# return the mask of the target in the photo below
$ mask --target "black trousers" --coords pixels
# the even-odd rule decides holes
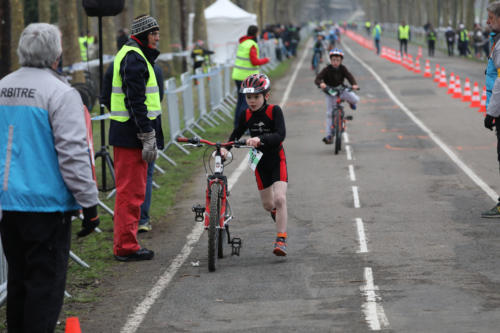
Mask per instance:
[[[428,55],[430,56],[434,56],[435,50],[435,41],[433,40],[429,40],[428,43]]]
[[[63,302],[71,237],[71,220],[69,214],[57,213],[40,213],[4,211],[0,226],[1,239],[8,264],[7,302],[7,325],[9,333],[50,333],[54,331]]]
[[[401,57],[404,54],[408,54],[407,47],[408,49],[408,40],[406,39],[400,39],[400,49]]]

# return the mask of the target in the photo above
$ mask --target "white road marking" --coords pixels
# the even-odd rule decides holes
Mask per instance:
[[[358,235],[359,243],[359,253],[367,253],[368,251],[367,243],[366,238],[363,221],[362,220],[361,218],[356,218],[356,223]]]
[[[345,147],[346,151],[347,160],[352,160],[352,154],[351,147],[350,145],[346,145]]]
[[[343,133],[344,137],[344,141],[345,143],[349,143],[349,137],[347,133],[348,132],[345,132]]]
[[[488,185],[468,166],[435,134],[418,118],[398,99],[378,74],[368,65],[355,55],[353,51],[348,46],[344,44],[344,48],[348,51],[350,55],[368,70],[385,90],[388,95],[410,119],[438,145],[461,170],[470,178],[495,202],[497,202],[499,195]]]
[[[153,287],[146,296],[135,308],[133,313],[128,316],[127,321],[120,331],[122,333],[135,333],[143,321],[149,310],[160,296],[180,268],[191,253],[194,247],[199,240],[204,229],[203,223],[196,223],[190,234],[187,237],[187,241],[183,248],[170,265],[159,278]],[[310,40],[304,49],[303,54],[287,86],[282,100],[280,104],[282,108],[286,104],[292,87],[296,79],[298,71],[301,68],[309,47]],[[247,165],[247,160],[244,158],[238,167],[231,175],[228,180],[228,189],[231,190],[232,186],[235,184]]]
[[[356,176],[355,174],[353,165],[349,165],[349,170],[350,180],[352,181],[356,181]]]
[[[389,323],[384,311],[383,306],[376,301],[382,299],[377,294],[378,287],[374,283],[372,269],[369,267],[365,267],[364,271],[364,275],[366,284],[360,288],[366,299],[365,303],[362,306],[365,318],[371,330],[380,330],[389,326]]]
[[[354,208],[360,208],[360,203],[358,191],[358,187],[356,186],[352,186],[353,197],[354,203]]]

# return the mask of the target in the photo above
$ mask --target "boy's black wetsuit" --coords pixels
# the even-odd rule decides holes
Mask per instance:
[[[242,113],[238,123],[238,127],[234,129],[230,136],[229,141],[237,140],[249,129],[251,137],[259,137],[263,145],[257,148],[263,155],[255,170],[256,179],[259,190],[265,189],[277,181],[282,181],[287,182],[288,178],[286,160],[284,149],[282,143],[284,141],[286,134],[285,122],[281,108],[277,105],[269,105],[266,103],[258,110],[253,112],[249,109]]]

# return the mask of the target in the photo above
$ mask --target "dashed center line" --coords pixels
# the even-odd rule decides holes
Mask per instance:
[[[356,186],[352,186],[353,197],[354,203],[354,208],[360,208],[360,203],[358,191],[358,187]]]
[[[355,174],[353,165],[349,165],[349,174],[351,181],[356,181],[356,176]]]
[[[381,299],[379,295],[378,296],[376,292],[379,288],[374,284],[372,268],[366,266],[364,270],[365,282],[366,284],[360,288],[365,296],[366,300],[362,306],[365,317],[371,330],[381,330],[381,329],[389,326],[389,323],[384,311],[383,307],[376,301]]]
[[[347,143],[349,143],[349,137],[347,133],[348,132],[344,132],[343,134],[344,138],[344,142]]]
[[[356,224],[358,233],[359,245],[359,253],[367,253],[368,251],[367,243],[365,233],[364,226],[363,222],[361,218],[356,218]]]
[[[352,155],[351,146],[349,145],[345,145],[346,152],[347,158],[347,160],[352,160]]]

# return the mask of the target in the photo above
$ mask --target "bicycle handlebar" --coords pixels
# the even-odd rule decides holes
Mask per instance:
[[[334,87],[327,85],[326,86],[324,89],[321,89],[324,93],[330,96],[335,96],[340,95],[340,93],[346,90],[349,91],[360,90],[360,88],[355,89],[351,86],[340,86]]]
[[[218,145],[218,144],[222,147],[228,147],[233,146],[237,148],[244,147],[246,147],[246,141],[245,139],[241,139],[237,141],[233,141],[221,143],[217,142],[212,142],[204,139],[200,139],[199,137],[188,138],[179,136],[176,139],[177,142],[186,142],[195,145],[199,145],[204,144],[212,146]]]

